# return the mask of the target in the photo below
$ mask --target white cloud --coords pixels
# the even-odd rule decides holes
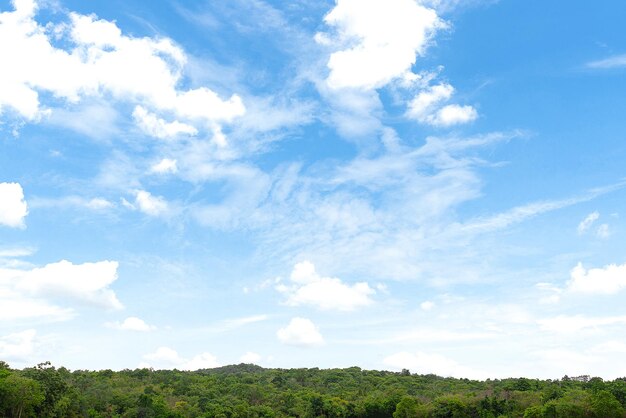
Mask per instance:
[[[400,144],[397,150],[392,148],[376,156],[361,156],[327,170],[304,171],[300,166],[294,165],[274,176],[274,182],[259,207],[240,213],[241,222],[247,222],[257,229],[262,240],[259,246],[259,257],[304,260],[317,260],[340,277],[350,274],[374,280],[391,278],[428,281],[435,276],[447,280],[473,280],[467,273],[477,266],[470,260],[476,256],[468,254],[465,262],[458,257],[459,252],[475,252],[478,245],[469,244],[477,235],[524,220],[530,213],[525,209],[493,218],[472,220],[466,226],[452,221],[458,218],[458,206],[481,195],[481,182],[474,166],[485,162],[467,155],[481,147],[495,145],[521,136],[520,132],[494,133],[465,138],[453,137],[428,137],[424,145],[414,148]],[[446,252],[456,250],[455,266],[467,262],[467,267],[460,275],[442,254],[444,247]],[[302,286],[291,281],[285,281],[280,289],[285,291]],[[533,212],[548,209],[542,206]]]
[[[38,319],[53,322],[70,320],[75,314],[72,308],[64,308],[53,305],[44,300],[33,298],[16,293],[7,294],[5,289],[0,289],[0,321],[6,321],[8,322],[27,319]]]
[[[460,124],[468,123],[477,119],[478,115],[477,111],[471,106],[466,105],[462,106],[455,104],[451,104],[439,109],[435,115],[431,123],[437,126],[450,126]]]
[[[626,264],[620,265],[611,264],[601,268],[593,268],[588,270],[583,267],[582,263],[578,263],[571,271],[570,275],[571,277],[567,284],[567,290],[575,293],[592,294],[602,294],[606,295],[618,293],[626,287]]]
[[[561,296],[563,289],[551,283],[541,282],[535,285],[536,288],[543,292],[546,296],[541,297],[540,300],[541,303],[552,304],[560,302]]]
[[[598,353],[617,353],[622,354],[626,353],[626,345],[623,341],[615,340],[609,340],[596,345],[592,349],[593,352]]]
[[[168,347],[159,347],[155,352],[143,355],[143,358],[149,361],[160,365],[162,364],[166,364],[170,366],[174,366],[178,364],[181,364],[185,361],[178,354],[176,351]]]
[[[82,208],[97,211],[104,211],[113,208],[115,204],[101,197],[90,198],[86,198],[79,196],[67,196],[59,198],[41,198],[35,197],[29,200],[31,208]]]
[[[120,114],[114,107],[112,103],[100,103],[104,100],[96,100],[92,104],[90,99],[89,103],[81,103],[66,109],[56,108],[51,110],[50,114],[42,121],[53,127],[59,127],[69,129],[86,136],[97,139],[105,139],[122,135],[122,131],[118,126],[120,119]],[[58,154],[54,156],[59,156],[62,154]]]
[[[421,352],[412,353],[406,352],[399,352],[387,357],[383,360],[384,364],[396,370],[400,370],[404,368],[409,369],[411,372],[421,374],[434,374],[445,377],[460,377],[476,379],[483,379],[488,376],[485,372],[466,367],[459,364],[455,361],[438,354],[429,354]]]
[[[455,10],[462,8],[469,8],[479,6],[484,6],[494,4],[499,2],[501,0],[421,0],[424,5],[435,8],[438,12],[442,13],[449,13]]]
[[[435,306],[434,302],[430,301],[425,301],[420,304],[420,308],[425,311],[430,311]]]
[[[279,341],[286,345],[301,346],[305,347],[322,345],[324,340],[319,330],[315,324],[308,319],[296,317],[291,319],[291,320],[287,326],[278,330],[277,335]]]
[[[197,135],[198,131],[196,128],[190,125],[176,121],[168,123],[153,113],[148,111],[141,106],[136,106],[133,112],[133,117],[138,126],[146,133],[154,137],[162,139],[169,139],[174,138],[182,134],[190,135],[192,136]]]
[[[28,207],[26,202],[24,199],[23,189],[19,183],[0,183],[0,225],[3,225],[11,227],[24,227],[25,225],[24,220],[28,213]]]
[[[488,217],[475,219],[462,226],[462,229],[467,232],[486,232],[504,228],[512,224],[521,222],[525,220],[544,213],[575,205],[579,203],[590,201],[600,196],[623,188],[625,183],[621,182],[608,186],[589,190],[585,194],[569,198],[559,200],[543,201],[535,202],[515,207],[507,211]]]
[[[403,330],[385,338],[374,339],[369,343],[378,344],[385,344],[403,342],[418,342],[422,343],[433,342],[457,342],[477,340],[492,340],[498,336],[493,332],[485,332],[481,330],[480,332],[448,330],[442,329],[422,328],[414,329]]]
[[[266,321],[270,316],[263,314],[259,315],[255,315],[239,318],[226,320],[222,323],[225,329],[233,329],[241,327],[247,325],[264,321]]]
[[[382,126],[381,122],[379,118],[383,105],[376,91],[367,90],[347,89],[334,91],[329,89],[321,89],[322,95],[329,101],[331,109],[330,118],[337,128],[341,135],[351,138],[366,137],[381,130]]]
[[[577,228],[577,230],[578,234],[582,234],[587,231],[600,216],[599,212],[595,211],[586,216],[579,224]]]
[[[215,356],[209,353],[205,352],[195,356],[191,359],[186,361],[180,368],[182,370],[195,370],[212,368],[219,367],[220,365]]]
[[[541,319],[537,321],[541,329],[545,331],[567,334],[575,334],[583,330],[596,329],[612,325],[622,325],[626,324],[626,316],[600,317],[589,318],[583,315],[565,316],[567,315],[560,315],[556,317]]]
[[[435,109],[442,103],[450,99],[455,89],[450,85],[446,83],[442,83],[425,89],[415,96],[408,105],[407,116],[418,120],[424,123],[428,123]]]
[[[94,304],[113,309],[121,309],[122,305],[117,298],[115,294],[109,287],[118,277],[117,273],[118,263],[114,261],[103,261],[91,263],[75,264],[65,260],[55,263],[49,264],[41,268],[36,268],[30,271],[9,270],[8,275],[19,281],[15,286],[18,290],[37,295],[69,297],[76,300]],[[4,269],[0,274],[8,272]]]
[[[598,228],[596,232],[596,236],[600,238],[604,239],[608,238],[611,234],[610,228],[608,224],[601,224]]]
[[[197,332],[207,333],[211,333],[211,334],[228,332],[239,328],[265,321],[270,317],[264,314],[259,315],[254,315],[243,317],[238,318],[226,319],[204,327],[197,328]]]
[[[559,375],[568,374],[572,376],[588,374],[592,367],[596,368],[600,364],[606,364],[606,357],[588,353],[566,349],[550,349],[538,350],[529,354],[538,358],[532,363],[541,365],[541,369],[551,374],[559,373]],[[609,374],[604,372],[603,375]]]
[[[437,31],[448,26],[439,18],[436,11],[415,0],[392,0],[384,2],[376,0],[337,0],[336,6],[325,16],[325,23],[335,30],[325,33],[317,33],[314,38],[318,44],[331,51],[327,64],[329,74],[323,85],[318,85],[320,92],[331,104],[332,112],[330,117],[341,135],[352,138],[371,137],[373,133],[385,132],[380,118],[383,105],[376,90],[392,83],[396,91],[396,99],[403,101],[403,95],[419,89],[423,90],[410,102],[407,116],[429,125],[444,127],[471,122],[479,116],[472,106],[462,106],[455,104],[444,105],[452,96],[454,89],[450,84],[442,83],[429,87],[430,82],[436,77],[436,72],[413,72],[412,68],[418,56],[422,56]]]
[[[178,171],[177,162],[175,159],[164,158],[159,162],[151,166],[150,172],[160,174],[175,173]]]
[[[104,261],[93,263],[75,264],[65,260],[33,269],[5,268],[0,268],[0,320],[11,320],[31,318],[38,318],[51,321],[64,320],[71,318],[74,314],[73,309],[61,307],[56,304],[71,301],[99,306],[109,309],[121,309],[122,305],[110,286],[117,278],[117,271],[118,263],[113,261]]]
[[[478,117],[476,110],[471,106],[462,106],[454,104],[443,106],[441,105],[451,98],[454,92],[454,88],[450,85],[446,83],[431,86],[417,94],[408,104],[407,117],[417,120],[422,123],[444,127],[471,122]]]
[[[190,133],[199,128],[215,129],[216,124],[229,122],[246,112],[240,96],[234,95],[225,100],[206,87],[187,90],[178,89],[187,59],[182,49],[167,38],[136,38],[124,35],[114,22],[75,13],[69,13],[70,22],[62,24],[41,24],[35,20],[38,4],[32,0],[13,1],[14,10],[0,13],[0,55],[4,64],[0,68],[0,112],[9,108],[28,120],[36,120],[48,113],[40,104],[40,93],[49,93],[70,103],[77,103],[87,97],[109,96],[116,100],[138,104],[145,110],[136,112],[139,124],[156,136],[168,136],[179,132]],[[159,116],[150,112],[168,113],[183,120],[167,123]],[[72,48],[62,49],[57,45],[67,43]],[[54,35],[55,45],[50,41]]]
[[[215,356],[207,352],[197,355],[190,359],[183,358],[174,350],[168,347],[159,347],[155,352],[144,355],[143,358],[148,362],[142,362],[138,367],[150,367],[158,369],[196,370],[201,369],[218,367],[219,365]]]
[[[139,318],[135,317],[127,317],[124,321],[120,322],[110,322],[105,324],[107,327],[120,330],[129,331],[133,331],[144,332],[151,331],[156,329],[156,327],[152,325],[148,325],[146,322]]]
[[[0,358],[7,360],[11,360],[15,359],[19,360],[24,359],[31,355],[34,350],[34,340],[37,332],[33,329],[32,329],[0,337]]]
[[[122,205],[123,206],[130,210],[135,210],[137,209],[134,204],[133,204],[124,198],[123,197],[119,199]]]
[[[590,62],[585,65],[589,68],[598,69],[604,69],[621,68],[626,67],[626,54],[622,54],[620,55],[615,55],[605,59]]]
[[[134,193],[136,193],[135,203],[137,208],[142,212],[148,215],[153,216],[159,216],[164,214],[168,212],[169,208],[167,203],[162,197],[158,196],[154,196],[150,193],[146,191],[142,190],[138,190]]]
[[[376,292],[365,282],[361,282],[350,285],[344,283],[338,278],[322,277],[318,275],[313,264],[307,261],[295,264],[290,278],[293,285],[289,286],[283,285],[276,286],[277,290],[287,296],[286,303],[291,306],[310,305],[322,310],[331,310],[350,311],[372,304],[370,296]]]
[[[12,248],[0,248],[0,258],[26,257],[34,254],[36,251],[35,249],[28,247],[18,247]]]
[[[86,207],[91,209],[98,210],[102,210],[111,208],[115,205],[109,201],[105,199],[101,198],[92,198],[86,202]]]
[[[379,88],[410,70],[418,55],[422,55],[434,33],[445,26],[434,10],[427,8],[412,0],[391,0],[383,2],[375,0],[338,0],[336,5],[324,18],[325,23],[337,29],[336,38],[328,34],[317,34],[316,39],[321,45],[334,46],[338,49],[331,54],[327,65],[330,72],[326,83],[332,88]]]
[[[261,361],[261,356],[259,354],[252,352],[246,352],[245,354],[241,356],[239,360],[241,363],[252,364],[257,364]]]

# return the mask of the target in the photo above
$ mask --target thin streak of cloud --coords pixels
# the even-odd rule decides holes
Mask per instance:
[[[592,200],[602,195],[621,189],[626,185],[626,181],[622,181],[615,184],[604,187],[592,189],[579,196],[564,199],[535,202],[513,208],[505,212],[488,217],[476,219],[462,226],[462,230],[466,232],[473,232],[477,233],[484,232],[488,232],[505,228],[509,226],[526,220],[541,214],[571,206]]]
[[[190,333],[196,333],[219,334],[235,330],[251,324],[262,322],[270,319],[270,316],[265,314],[258,314],[260,315],[255,315],[238,318],[227,319],[219,321],[204,327],[193,328],[186,330]]]
[[[626,68],[626,54],[621,54],[619,55],[615,55],[604,59],[588,62],[585,66],[591,69],[605,69]]]

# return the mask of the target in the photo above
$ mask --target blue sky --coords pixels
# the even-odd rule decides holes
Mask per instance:
[[[625,3],[543,2],[424,0],[358,0],[274,2],[259,0],[165,2],[16,0],[0,3],[0,357],[16,368],[47,360],[74,369],[154,367],[192,369],[244,362],[270,367],[362,367],[477,378],[519,376],[550,378],[586,374],[612,378],[625,375],[626,321],[623,299],[626,286],[625,203],[626,51],[623,41]]]

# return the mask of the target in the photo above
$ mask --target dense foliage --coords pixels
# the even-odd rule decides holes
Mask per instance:
[[[522,378],[480,381],[412,374],[407,369],[400,373],[362,370],[356,367],[345,369],[268,369],[244,364],[192,372],[143,369],[118,371],[70,371],[64,368],[56,368],[47,363],[22,370],[12,370],[5,362],[0,362],[0,414],[5,417],[299,417],[365,417],[369,418],[448,417],[588,417],[601,418],[626,417],[626,378],[610,381],[584,376],[554,380],[539,380]]]

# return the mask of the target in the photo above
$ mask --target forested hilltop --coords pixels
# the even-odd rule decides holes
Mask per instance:
[[[566,376],[559,380],[541,380],[522,378],[480,381],[414,374],[406,370],[399,373],[363,370],[356,367],[344,369],[265,369],[257,366],[244,364],[190,372],[143,369],[118,371],[71,371],[44,363],[32,368],[13,370],[4,362],[0,362],[0,414],[5,417],[369,417],[595,417],[600,418],[625,417],[626,395],[626,378],[606,381],[596,377],[582,376],[571,378]]]

